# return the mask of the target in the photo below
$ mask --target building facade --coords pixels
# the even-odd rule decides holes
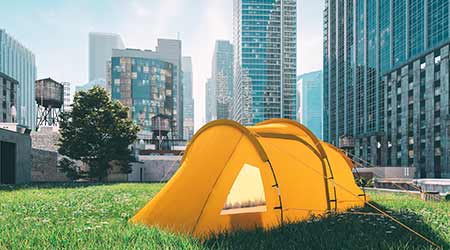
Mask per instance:
[[[233,95],[233,46],[229,41],[223,40],[219,40],[215,42],[215,46],[212,63],[212,73],[211,78],[215,86],[214,97],[217,103],[215,104],[216,109],[215,113],[217,119],[231,119],[231,107]]]
[[[127,49],[119,50],[121,49],[113,49],[112,57],[119,57],[142,58],[159,60],[165,62],[171,63],[173,66],[173,75],[172,73],[173,87],[172,93],[173,99],[173,110],[172,127],[174,128],[173,135],[173,139],[183,139],[183,132],[184,128],[183,123],[183,87],[182,56],[182,44],[180,40],[166,39],[159,39],[155,51],[149,50]],[[107,90],[111,84],[111,79],[107,79]]]
[[[145,51],[132,50],[130,54],[127,50],[114,50],[111,60],[111,79],[108,83],[112,99],[118,100],[124,105],[129,107],[129,117],[140,127],[142,132],[151,132],[151,119],[157,115],[166,115],[173,118],[174,110],[174,65],[168,62],[148,56]],[[174,126],[171,131],[175,131]]]
[[[338,0],[327,0],[325,5],[324,18],[324,139],[341,147],[350,146],[356,157],[368,161],[374,165],[398,164],[407,165],[407,161],[387,161],[386,149],[393,143],[388,140],[392,131],[386,128],[386,97],[385,92],[388,87],[382,77],[413,59],[437,48],[449,40],[449,0],[429,0],[425,1],[415,0],[408,1],[398,0],[370,0],[360,1]],[[348,145],[340,142],[353,142]],[[403,129],[408,124],[402,124]]]
[[[0,72],[14,79],[19,83],[17,87],[17,104],[16,108],[17,112],[17,123],[28,128],[33,129],[35,128],[36,116],[35,88],[34,83],[36,79],[36,70],[35,57],[33,53],[8,34],[5,30],[0,30]]]
[[[193,87],[193,80],[192,61],[192,57],[183,57],[182,61],[183,79],[183,103],[184,129],[183,135],[185,140],[190,140],[194,133],[194,110]]]
[[[101,80],[105,80],[107,77],[107,62],[111,60],[112,49],[124,49],[125,47],[121,37],[116,34],[107,33],[91,32],[89,35],[89,81]]]
[[[69,111],[71,110],[71,106],[73,102],[73,97],[72,84],[68,82],[63,82],[61,83],[64,87],[64,93],[63,106],[63,110],[65,111]]]
[[[17,112],[16,108],[17,104],[17,90],[18,82],[12,78],[4,74],[0,73],[0,105],[1,103],[0,110],[0,123],[16,123],[17,116]]]
[[[296,21],[297,17],[297,1],[293,0],[234,0],[234,15],[233,19],[234,27],[234,96],[232,114],[233,119],[246,125],[254,124],[270,118],[281,118],[296,119],[296,56],[297,44],[296,35],[297,25]]]
[[[387,145],[382,152],[383,158],[387,165],[412,166],[417,167],[417,177],[424,178],[450,178],[450,166],[449,157],[450,153],[449,108],[450,85],[449,78],[449,43],[412,59],[406,63],[395,68],[382,77],[382,81],[385,86],[385,118],[384,123]]]
[[[216,109],[217,102],[215,96],[215,92],[216,92],[215,88],[215,84],[213,80],[214,79],[208,79],[205,85],[205,122],[207,123],[209,122],[217,119],[217,107]]]
[[[297,105],[298,115],[297,120],[299,121],[313,132],[318,138],[323,139],[322,129],[323,131],[323,86],[322,82],[323,76],[322,71],[317,71],[313,72],[304,74],[299,77],[297,89],[298,91]]]

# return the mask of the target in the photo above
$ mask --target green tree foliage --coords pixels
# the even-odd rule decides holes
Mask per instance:
[[[112,169],[113,165],[119,167],[123,173],[128,173],[131,171],[130,164],[132,160],[132,153],[129,146],[136,140],[139,128],[128,118],[128,108],[117,101],[112,101],[106,92],[103,88],[95,87],[87,91],[80,91],[75,94],[74,101],[71,111],[60,114],[60,126],[59,153],[66,157],[59,164],[61,170],[71,179],[82,178],[96,179],[101,181],[108,175],[108,171]],[[67,159],[78,160],[89,166],[85,169],[81,169]]]

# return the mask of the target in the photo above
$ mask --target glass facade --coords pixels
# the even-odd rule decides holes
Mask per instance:
[[[215,83],[213,97],[205,97],[215,99],[217,103],[214,105],[215,109],[210,117],[214,117],[217,119],[231,119],[231,107],[233,95],[233,82],[234,78],[233,73],[233,45],[229,41],[220,40],[216,41],[212,64],[212,74],[211,78],[214,85]],[[211,120],[207,120],[208,123]]]
[[[184,139],[189,140],[191,139],[194,133],[194,111],[193,88],[193,82],[192,61],[192,57],[182,57],[183,83],[183,99],[184,106],[183,104],[184,127],[184,131],[183,133]]]
[[[390,153],[382,153],[386,151],[394,152],[399,149],[393,147],[387,148],[388,138],[392,135],[411,133],[418,130],[406,129],[400,133],[395,129],[406,127],[407,122],[405,119],[387,123],[386,117],[397,116],[393,112],[397,112],[396,103],[404,102],[412,92],[393,98],[386,96],[386,92],[405,88],[404,83],[398,82],[398,86],[388,85],[387,81],[382,80],[382,76],[401,66],[417,57],[429,52],[450,41],[449,33],[449,0],[430,0],[426,1],[414,0],[367,0],[361,1],[327,0],[325,5],[324,16],[324,42],[323,75],[324,87],[324,139],[339,146],[339,140],[344,137],[354,138],[355,154],[360,157],[374,164],[408,165],[409,160],[393,161],[388,161]],[[423,105],[406,108],[408,114],[421,110]],[[389,145],[394,144],[393,140],[389,140]],[[410,78],[417,77],[410,74]]]
[[[295,119],[296,115],[296,31],[297,27],[296,18],[296,0],[234,0],[234,24],[235,68],[234,72],[235,82],[234,90],[235,96],[232,118],[244,124],[254,124],[267,119],[285,117],[283,118]]]
[[[17,123],[34,130],[36,126],[36,111],[35,90],[36,70],[35,57],[33,53],[8,34],[5,30],[0,30],[0,72],[9,76],[18,81],[17,92]]]
[[[323,95],[323,86],[322,82],[323,76],[322,71],[318,71],[300,75],[298,83],[298,96],[297,100],[298,110],[298,120],[304,125],[310,129],[318,138],[322,139],[323,101],[322,97]]]
[[[159,60],[140,57],[112,57],[111,62],[111,95],[113,100],[118,100],[124,105],[129,107],[129,117],[144,131],[151,131],[151,118],[160,114],[173,117],[173,76],[174,68],[173,64]]]
[[[406,60],[406,30],[407,25],[406,18],[407,13],[406,12],[406,6],[407,1],[403,0],[393,0],[392,3],[393,8],[392,13],[393,17],[392,21],[393,31],[392,37],[393,49],[393,65],[396,66],[400,64]]]
[[[427,0],[427,24],[428,34],[427,39],[428,47],[432,47],[440,45],[444,41],[449,40],[449,11],[450,13],[449,6],[449,0]]]

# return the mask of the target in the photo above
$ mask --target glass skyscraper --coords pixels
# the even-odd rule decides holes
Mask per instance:
[[[22,45],[5,31],[0,29],[0,72],[9,76],[18,81],[17,92],[17,121],[19,125],[25,126],[31,129],[34,129],[36,125],[36,111],[35,90],[36,70],[35,57],[33,53]]]
[[[297,105],[298,115],[297,120],[299,121],[313,132],[318,138],[322,139],[323,113],[323,83],[322,85],[323,76],[322,71],[317,71],[304,74],[299,77],[297,89],[298,91]]]
[[[214,98],[216,102],[214,112],[214,116],[218,119],[231,119],[231,107],[233,95],[233,45],[228,41],[222,40],[218,40],[215,44],[215,48],[213,56],[212,67],[212,76],[211,74],[212,83],[215,84],[214,89]]]
[[[216,107],[217,103],[215,96],[215,84],[213,80],[209,78],[205,84],[205,122],[209,122],[217,119],[217,115],[216,111],[217,111]]]
[[[296,53],[297,45],[296,36],[297,25],[296,21],[297,17],[296,10],[297,0],[234,0],[234,55],[234,96],[232,114],[233,119],[246,125],[254,124],[270,118],[283,118],[296,119]]]
[[[193,81],[192,62],[192,58],[186,56],[182,58],[183,82],[183,103],[184,103],[183,107],[184,125],[183,123],[184,129],[184,139],[189,140],[191,139],[194,133],[194,110],[193,87]]]
[[[139,125],[142,131],[151,132],[151,118],[160,114],[173,117],[173,89],[174,65],[168,62],[152,58],[147,56],[144,51],[140,51],[134,50],[127,55],[127,50],[118,52],[115,50],[111,59],[111,78],[108,82],[109,88],[111,92],[112,99],[118,100],[124,105],[129,107],[129,116],[135,123]]]
[[[381,80],[382,76],[395,69],[400,67],[433,50],[450,40],[449,35],[449,0],[429,0],[425,1],[417,0],[368,0],[360,1],[338,0],[326,0],[324,17],[324,139],[340,147],[340,141],[351,138],[354,143],[353,151],[358,157],[377,165],[388,165],[386,153],[388,145],[393,144],[388,139],[393,131],[386,128],[387,104],[387,83]],[[400,124],[404,127],[408,124]]]

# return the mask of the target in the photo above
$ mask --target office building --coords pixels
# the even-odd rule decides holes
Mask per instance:
[[[185,140],[190,140],[194,133],[194,110],[193,87],[193,80],[192,61],[192,57],[182,57],[183,83],[183,102],[184,130],[183,134]]]
[[[105,80],[107,77],[107,62],[111,60],[112,49],[124,49],[125,47],[123,42],[120,36],[116,34],[93,32],[89,33],[89,82],[101,79]]]
[[[216,110],[215,112],[217,119],[231,119],[231,107],[233,95],[233,46],[229,41],[222,40],[218,40],[215,44],[212,65],[212,73],[211,78],[215,86],[215,93],[214,93],[216,101]]]
[[[411,73],[414,69],[410,62],[423,59],[449,41],[449,0],[410,1],[390,0],[346,1],[327,0],[325,5],[324,20],[324,136],[327,141],[353,152],[356,157],[369,162],[374,165],[409,166],[423,167],[416,164],[406,156],[401,156],[399,160],[393,159],[392,155],[398,155],[393,148],[392,136],[404,140],[403,134],[409,125],[404,117],[398,120],[398,124],[388,125],[387,119],[396,119],[396,113],[388,114],[387,105],[393,105],[393,98],[387,96],[388,89],[393,87],[387,85],[390,78],[401,68],[406,70],[404,65],[409,65],[407,71]],[[443,176],[443,172],[426,171],[426,177]],[[432,159],[432,150],[428,147],[425,151],[427,159]],[[426,163],[428,169],[434,169],[434,161]],[[418,155],[423,153],[419,146],[413,154]],[[408,94],[403,94],[400,87],[400,98],[408,98]],[[406,103],[409,100],[400,100],[394,103]],[[404,82],[413,82],[414,76]],[[402,116],[406,116],[407,112],[403,109]],[[401,151],[408,152],[403,145]],[[425,85],[426,89],[434,86]],[[388,79],[381,80],[388,75]]]
[[[304,74],[299,77],[297,89],[298,91],[297,105],[298,115],[297,120],[300,122],[313,132],[318,138],[322,139],[323,111],[323,85],[322,80],[323,76],[322,71],[317,71]]]
[[[293,0],[234,0],[234,48],[235,54],[234,59],[234,96],[232,114],[233,119],[246,125],[254,124],[270,118],[281,118],[296,119],[296,73],[297,27],[296,18],[297,1]]]
[[[111,93],[112,99],[118,100],[124,105],[129,107],[129,118],[133,120],[144,132],[151,132],[151,121],[154,116],[159,115],[165,115],[171,117],[174,115],[174,90],[174,74],[175,66],[171,63],[155,58],[150,52],[146,51],[126,49],[127,50],[113,50],[113,54],[111,60],[111,77],[108,83]],[[172,127],[172,133],[176,129]]]
[[[34,83],[36,79],[36,70],[35,57],[33,53],[22,45],[5,31],[0,29],[0,72],[12,78],[18,82],[17,89],[17,104],[16,108],[17,112],[17,123],[28,128],[33,129],[35,128],[36,114],[35,90]]]
[[[417,178],[450,178],[450,166],[449,157],[450,153],[449,120],[449,98],[450,94],[449,69],[449,52],[450,42],[412,59],[404,64],[394,68],[383,76],[381,82],[386,87],[385,94],[385,113],[384,125],[387,145],[381,153],[383,159],[387,165],[404,166],[415,166]]]
[[[215,84],[213,80],[212,79],[208,79],[205,85],[205,122],[207,123],[209,122],[217,119],[217,111],[216,107],[217,103],[215,95]]]
[[[113,49],[112,57],[119,57],[138,58],[142,57],[148,59],[153,59],[158,60],[172,64],[173,68],[173,72],[172,76],[173,84],[172,94],[173,98],[173,108],[172,127],[174,128],[173,135],[173,139],[183,139],[183,93],[182,70],[182,45],[180,40],[166,39],[158,39],[157,47],[154,51],[150,50],[126,49],[122,50],[118,49]],[[107,89],[112,85],[108,82],[112,79],[107,79]],[[106,72],[110,72],[109,68]],[[115,67],[111,67],[112,70]],[[109,75],[113,75],[113,72]]]
[[[64,89],[63,109],[65,111],[69,111],[71,110],[71,106],[73,102],[73,97],[72,84],[68,82],[62,82]]]

